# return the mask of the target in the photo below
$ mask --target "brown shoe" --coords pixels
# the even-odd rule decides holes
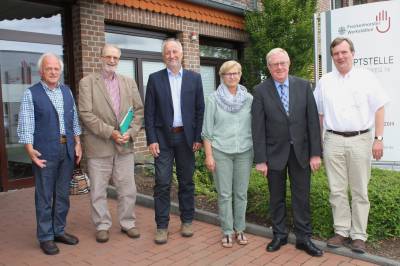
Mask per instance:
[[[121,232],[122,232],[128,235],[128,237],[133,238],[138,238],[140,237],[140,233],[138,229],[135,227],[133,227],[127,230],[121,228]]]
[[[181,235],[184,237],[191,237],[193,236],[193,232],[192,225],[191,223],[182,223],[181,228]]]
[[[157,229],[154,241],[155,241],[156,244],[163,244],[167,243],[168,237],[168,229]]]
[[[336,235],[334,236],[327,241],[327,246],[331,248],[336,248],[344,246],[344,245],[349,239],[348,237],[344,237],[338,234],[334,234]]]
[[[104,243],[108,241],[109,239],[109,234],[108,230],[98,230],[96,233],[96,241],[100,243]]]
[[[353,251],[359,253],[365,253],[366,248],[365,245],[365,241],[358,239],[354,239],[356,240],[352,240],[351,245],[352,252]]]

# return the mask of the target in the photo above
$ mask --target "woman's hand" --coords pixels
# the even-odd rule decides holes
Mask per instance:
[[[206,156],[205,160],[205,164],[207,168],[210,172],[214,172],[215,171],[216,165],[213,157],[211,156]]]

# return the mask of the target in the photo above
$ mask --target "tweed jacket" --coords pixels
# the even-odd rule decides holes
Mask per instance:
[[[124,76],[116,74],[118,80],[120,92],[120,106],[119,121],[113,110],[111,98],[106,87],[105,81],[100,73],[93,73],[83,78],[79,84],[78,106],[83,128],[83,134],[82,134],[85,151],[85,155],[89,158],[97,158],[111,156],[115,155],[116,153],[125,154],[134,152],[133,142],[142,125],[143,115],[143,106],[137,86],[134,80]],[[134,118],[127,133],[131,136],[129,144],[116,144],[111,137],[113,130],[119,130],[119,124],[131,106],[134,108]]]

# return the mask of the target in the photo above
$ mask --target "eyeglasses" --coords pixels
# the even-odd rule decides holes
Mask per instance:
[[[222,75],[226,77],[236,77],[240,75],[240,72],[232,72],[230,73],[223,73]]]
[[[114,59],[112,60],[117,61],[121,58],[114,56],[101,56],[107,60],[109,60]]]
[[[271,66],[273,68],[278,68],[279,66],[283,67],[287,67],[289,62],[287,61],[281,61],[283,62],[270,63],[269,66]]]

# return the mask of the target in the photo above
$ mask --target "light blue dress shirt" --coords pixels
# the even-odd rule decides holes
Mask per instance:
[[[183,126],[181,110],[181,89],[182,83],[183,69],[182,66],[178,74],[174,75],[172,71],[167,68],[168,76],[171,90],[171,94],[173,103],[174,116],[173,123],[173,127],[179,127]]]
[[[19,138],[19,143],[26,144],[33,144],[33,136],[35,127],[34,108],[31,91],[28,89],[26,89],[23,96],[21,103],[18,123],[17,134]],[[45,91],[56,110],[59,118],[60,124],[60,134],[65,135],[64,112],[63,100],[63,96],[60,87],[60,83],[54,90],[50,90],[44,82],[40,81]],[[80,135],[81,133],[77,111],[75,103],[74,105],[73,131],[75,136]]]
[[[280,99],[282,97],[281,92],[279,86],[282,85],[284,86],[284,89],[289,100],[289,82],[288,78],[283,82],[285,83],[281,83],[279,82],[274,80],[275,86],[279,95]],[[290,102],[289,103],[290,105]]]

